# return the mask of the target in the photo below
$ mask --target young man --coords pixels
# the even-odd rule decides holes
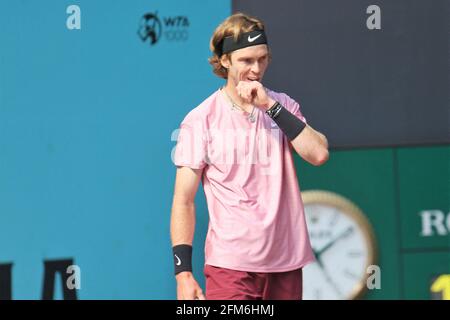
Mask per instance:
[[[177,169],[171,220],[171,229],[178,299],[205,299],[204,294],[192,274],[191,259],[195,222],[194,199],[201,179],[207,201],[210,220],[205,248],[206,299],[301,299],[302,295],[302,268],[314,259],[308,236],[303,206],[292,154],[293,150],[309,163],[318,166],[328,161],[328,145],[326,137],[306,124],[298,103],[285,94],[266,89],[261,83],[270,59],[270,55],[263,23],[259,20],[239,13],[229,17],[216,28],[211,40],[211,49],[213,56],[209,59],[215,74],[226,79],[226,85],[215,92],[186,116],[182,123],[174,157]]]

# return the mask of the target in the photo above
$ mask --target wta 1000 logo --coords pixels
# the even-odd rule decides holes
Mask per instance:
[[[187,16],[170,16],[159,18],[157,11],[152,13],[146,13],[141,17],[137,33],[141,40],[148,43],[152,46],[156,44],[164,38],[168,41],[187,41],[189,37],[189,20]]]

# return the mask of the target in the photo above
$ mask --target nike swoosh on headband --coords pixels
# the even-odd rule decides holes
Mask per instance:
[[[248,42],[253,42],[254,41],[262,35],[260,34],[258,34],[258,35],[252,38],[249,34],[248,38]]]
[[[264,30],[259,29],[248,32],[242,34],[236,39],[232,36],[228,36],[222,39],[222,43],[218,45],[216,52],[219,56],[232,52],[236,50],[255,45],[267,44],[267,39]]]

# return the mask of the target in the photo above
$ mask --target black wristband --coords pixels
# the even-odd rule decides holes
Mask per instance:
[[[273,120],[287,137],[290,141],[296,138],[302,131],[306,126],[306,124],[282,106],[280,103],[276,102],[270,109],[265,112],[273,119]]]
[[[272,119],[277,116],[279,112],[282,107],[282,105],[280,103],[276,102],[267,110],[266,109],[266,114]]]
[[[181,244],[182,245],[177,245],[173,247],[174,262],[175,270],[175,276],[179,273],[184,271],[188,271],[192,272],[192,247],[191,245]]]

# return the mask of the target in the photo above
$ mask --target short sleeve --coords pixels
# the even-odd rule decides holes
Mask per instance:
[[[285,94],[283,95],[285,99],[284,107],[292,113],[298,118],[306,124],[307,124],[307,121],[302,112],[299,103],[287,95]]]
[[[194,120],[187,116],[183,121],[180,126],[176,147],[173,156],[173,162],[178,167],[189,167],[193,169],[203,169],[206,165],[206,142],[202,124],[200,120]]]

